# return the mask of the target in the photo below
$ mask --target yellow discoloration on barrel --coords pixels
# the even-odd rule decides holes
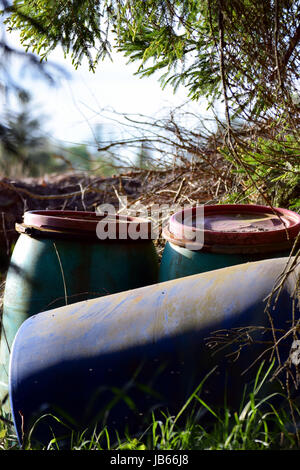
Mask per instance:
[[[255,281],[257,290],[261,288],[256,279],[272,274],[272,280],[282,272],[283,263],[278,260],[269,260],[262,264],[256,263],[249,263],[207,273],[203,275],[195,275],[100,298],[89,300],[43,313],[44,321],[40,323],[40,331],[34,331],[34,335],[49,337],[50,330],[53,334],[55,344],[55,335],[60,342],[63,335],[69,343],[75,342],[91,332],[95,327],[98,334],[93,345],[87,340],[83,349],[81,341],[81,356],[104,353],[106,351],[110,352],[157,341],[163,338],[189,331],[198,330],[219,323],[228,316],[232,317],[240,313],[242,301],[244,308],[251,304],[252,300],[249,285]],[[247,283],[239,284],[242,278],[247,278]],[[235,296],[235,292],[238,287],[239,295]],[[267,289],[263,283],[262,289]]]

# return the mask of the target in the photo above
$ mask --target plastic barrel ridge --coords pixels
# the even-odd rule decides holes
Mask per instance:
[[[70,211],[48,211],[25,211],[22,224],[17,224],[17,229],[20,234],[14,249],[6,279],[3,303],[3,321],[1,331],[0,354],[0,401],[4,400],[7,394],[9,354],[13,339],[22,322],[30,316],[43,311],[91,298],[107,295],[155,283],[158,278],[158,259],[155,247],[151,238],[151,222],[146,219],[111,214],[102,215],[92,212]],[[2,409],[9,413],[8,400]],[[107,235],[106,239],[98,238]]]
[[[272,208],[261,205],[239,204],[221,204],[219,205],[205,205],[180,211],[171,216],[168,224],[163,230],[163,235],[167,242],[164,249],[160,267],[159,280],[164,281],[243,263],[271,258],[290,256],[289,255],[300,229],[300,215],[290,210],[279,208]],[[204,210],[198,214],[200,207]]]
[[[128,424],[131,433],[137,429],[144,413],[159,406],[167,407],[171,413],[176,412],[208,373],[218,364],[218,373],[212,374],[205,383],[203,399],[209,404],[224,403],[224,388],[228,386],[227,395],[229,403],[240,399],[245,383],[254,378],[256,370],[251,367],[245,376],[240,375],[267,346],[258,342],[242,350],[238,361],[230,363],[226,356],[231,350],[226,349],[213,356],[206,345],[206,340],[213,331],[245,326],[270,326],[265,309],[268,296],[276,285],[288,263],[289,258],[279,258],[230,267],[128,291],[63,307],[38,314],[26,320],[19,329],[13,344],[10,366],[10,396],[13,418],[19,439],[22,443],[22,432],[27,433],[38,418],[47,413],[52,413],[76,429],[84,429],[98,421],[120,429]],[[287,328],[294,314],[296,319],[299,315],[299,304],[295,305],[294,295],[300,270],[298,262],[297,268],[288,274],[276,302],[272,301],[270,305],[275,328]],[[48,428],[50,424],[57,437],[69,432],[66,428],[57,427],[57,422],[44,417],[35,427],[32,435],[36,440],[45,444],[53,437]],[[292,339],[290,335],[284,342],[280,342],[281,354],[289,354]],[[131,410],[123,396],[129,395],[136,408]],[[263,336],[265,341],[273,338],[271,333]],[[261,328],[253,338],[261,339]]]

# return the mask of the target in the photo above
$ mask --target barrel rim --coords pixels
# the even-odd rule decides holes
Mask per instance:
[[[173,245],[193,251],[209,252],[210,253],[221,254],[252,255],[266,253],[277,253],[285,251],[290,251],[293,247],[295,240],[287,240],[284,242],[269,244],[238,245],[204,244],[199,243],[176,238],[169,232],[168,227],[164,227],[162,233],[165,240]],[[298,248],[300,245],[300,239],[297,246]]]
[[[284,228],[260,231],[245,231],[241,232],[235,231],[217,231],[199,228],[188,225],[181,222],[185,216],[191,216],[195,215],[198,207],[193,207],[176,212],[169,220],[168,231],[163,231],[163,236],[167,239],[171,237],[175,243],[176,239],[180,243],[192,245],[192,239],[197,238],[196,235],[202,233],[203,237],[204,245],[222,245],[226,246],[230,245],[252,246],[257,244],[264,245],[291,242],[295,239],[300,231],[300,215],[287,209],[279,208],[274,208],[262,205],[242,204],[224,204],[220,205],[204,205],[204,218],[206,214],[212,215],[217,214],[221,215],[226,213],[231,214],[242,212],[246,214],[258,214],[265,213],[277,215],[281,221]],[[289,226],[284,226],[283,216],[289,222]]]
[[[26,211],[23,215],[23,224],[16,224],[16,231],[26,232],[26,227],[28,235],[32,231],[37,235],[44,235],[48,232],[49,235],[57,233],[64,234],[71,236],[88,236],[101,240],[97,231],[99,226],[106,224],[108,234],[111,228],[111,236],[107,236],[106,240],[114,239],[127,241],[134,234],[138,236],[132,240],[144,239],[148,240],[152,238],[152,225],[150,220],[144,218],[127,215],[104,213],[98,213],[90,211],[75,211],[53,210],[35,210],[31,211]]]

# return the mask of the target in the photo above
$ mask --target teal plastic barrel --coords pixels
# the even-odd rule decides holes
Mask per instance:
[[[168,224],[163,231],[163,235],[167,242],[164,249],[160,266],[159,281],[164,281],[248,262],[258,261],[264,259],[288,256],[300,230],[300,215],[289,210],[258,205],[239,204],[229,205],[210,205],[187,209],[178,212],[171,217]]]
[[[209,406],[224,405],[224,393],[227,392],[227,403],[239,406],[245,384],[255,378],[259,364],[253,365],[258,357],[268,361],[273,351],[274,338],[268,314],[273,318],[274,333],[278,341],[275,358],[280,357],[283,365],[291,350],[294,334],[284,335],[299,318],[299,304],[296,297],[300,271],[294,259],[280,258],[235,266],[153,285],[82,302],[41,313],[31,317],[22,324],[15,338],[11,356],[9,386],[14,422],[20,442],[36,423],[32,437],[46,445],[52,437],[70,436],[71,429],[82,431],[88,428],[92,432],[96,423],[108,425],[111,437],[115,428],[120,432],[128,426],[130,435],[143,430],[143,416],[150,416],[153,409],[157,420],[160,415],[158,409],[168,410],[171,415],[177,414],[186,401],[208,374],[201,391],[201,397]],[[69,427],[61,426],[49,415],[54,415]],[[219,337],[220,343],[212,347]]]
[[[20,234],[14,249],[6,280],[3,304],[3,318],[1,332],[0,357],[1,364],[0,377],[0,397],[2,401],[7,393],[8,365],[10,348],[17,330],[26,318],[42,311],[87,299],[98,297],[148,285],[157,282],[158,274],[158,260],[155,248],[151,238],[151,226],[149,220],[123,216],[101,216],[91,212],[53,211],[32,211],[24,214],[24,223],[16,227]]]

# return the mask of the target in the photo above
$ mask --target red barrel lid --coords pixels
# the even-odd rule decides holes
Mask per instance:
[[[149,220],[142,218],[116,214],[100,214],[95,212],[83,211],[35,210],[25,212],[23,216],[23,225],[32,228],[43,231],[67,233],[71,233],[81,235],[87,234],[92,235],[101,239],[100,233],[106,233],[106,239],[151,239],[151,223]]]
[[[204,210],[201,217],[201,212],[200,207],[196,207],[183,210],[176,213],[170,218],[168,228],[167,226],[163,232],[165,239],[183,246],[186,242],[191,245],[191,240],[196,239],[200,239],[201,231],[203,236],[204,247],[214,245],[232,246],[241,245],[245,246],[279,244],[282,242],[293,242],[300,231],[300,215],[290,210],[279,208],[272,208],[267,206],[242,204],[230,204],[226,205],[210,205],[202,206]]]

